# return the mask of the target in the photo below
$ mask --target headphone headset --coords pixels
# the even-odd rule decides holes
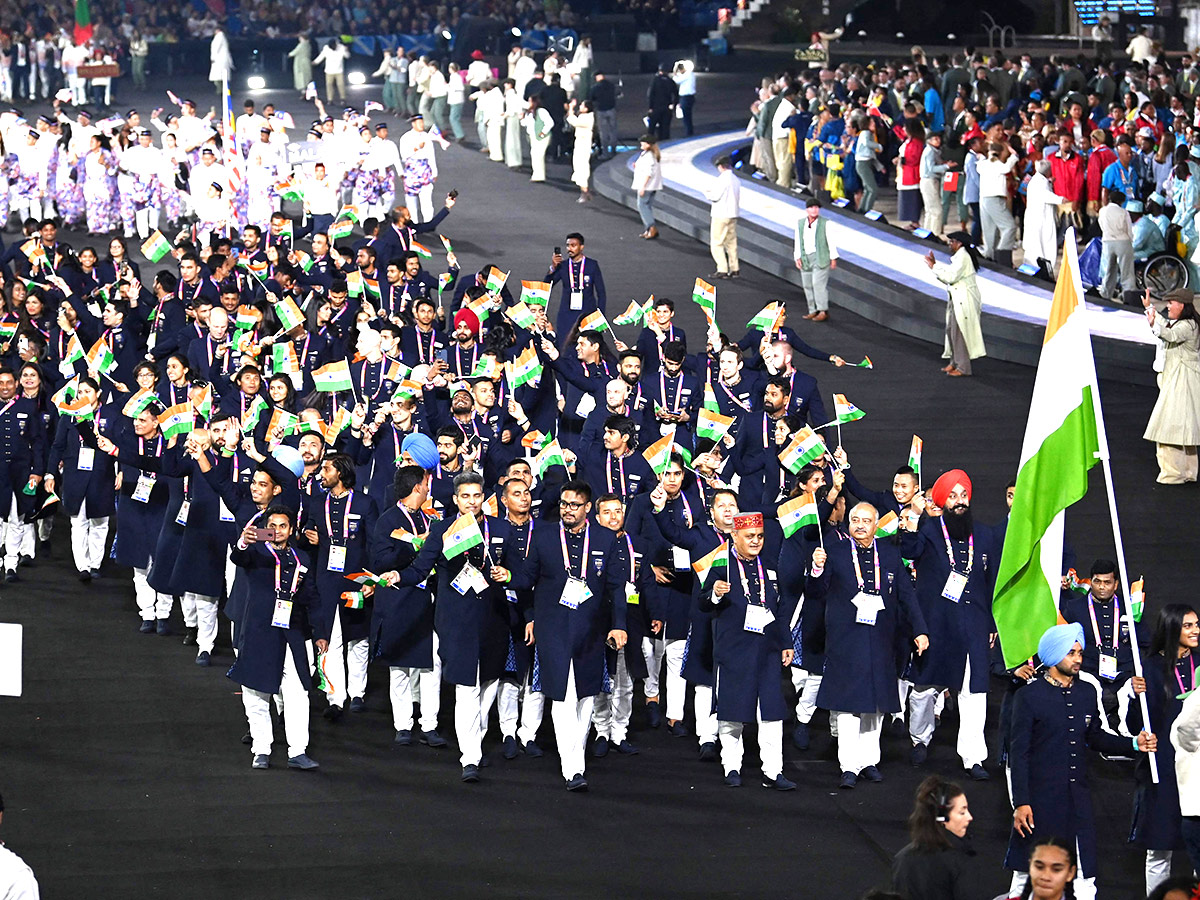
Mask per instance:
[[[935,821],[943,823],[947,822],[953,797],[948,795],[947,785],[942,784],[931,797],[935,807]]]

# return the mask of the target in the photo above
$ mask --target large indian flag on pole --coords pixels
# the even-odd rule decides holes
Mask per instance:
[[[1089,470],[1098,462],[1099,432],[1097,417],[1098,389],[1073,231],[1067,231],[1065,253],[1048,320],[1033,391],[1012,506],[995,589],[993,611],[1003,647],[1006,666],[1015,668],[1035,653],[1041,635],[1058,621],[1056,600],[1061,582],[1064,510],[1086,495]]]

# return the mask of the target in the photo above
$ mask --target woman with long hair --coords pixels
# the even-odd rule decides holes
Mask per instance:
[[[97,276],[101,284],[111,284],[117,281],[123,271],[127,270],[132,273],[133,277],[140,279],[140,268],[137,263],[129,259],[127,241],[122,237],[116,236],[110,240],[106,257],[100,261],[97,267]]]
[[[1200,323],[1195,312],[1193,291],[1185,288],[1170,292],[1161,300],[1161,313],[1152,302],[1148,289],[1142,300],[1151,331],[1159,341],[1158,358],[1161,362],[1160,391],[1143,437],[1156,443],[1156,453],[1160,471],[1156,481],[1162,484],[1182,484],[1196,481],[1198,473],[1197,447],[1200,442]]]
[[[896,162],[898,207],[897,218],[902,222],[911,223],[904,227],[915,228],[920,220],[922,212],[922,201],[920,189],[920,162],[925,146],[925,130],[919,119],[907,119],[904,125],[906,138],[900,146]]]
[[[189,386],[192,375],[189,362],[184,354],[177,353],[169,356],[165,362],[166,383],[159,385],[158,394],[165,407],[171,407],[186,402],[189,397]]]
[[[910,842],[894,858],[892,866],[892,883],[901,896],[923,900],[967,900],[976,894],[975,886],[971,881],[967,870],[969,858],[973,855],[966,832],[972,820],[965,794],[959,785],[932,774],[917,789],[913,811],[908,819]]]
[[[637,206],[644,228],[639,237],[646,239],[656,239],[658,235],[653,206],[658,191],[662,190],[663,184],[660,160],[661,156],[655,135],[646,133],[639,140],[640,152],[634,164],[632,188],[637,192]]]
[[[63,223],[70,226],[77,226],[84,218],[86,207],[83,190],[82,161],[72,149],[72,125],[64,123],[62,127],[62,135],[52,148],[47,169],[47,191],[53,194],[56,208]]]
[[[580,189],[580,195],[577,202],[584,203],[592,199],[590,188],[592,146],[595,132],[595,119],[591,102],[586,100],[579,104],[573,100],[566,118],[567,123],[573,128],[572,172],[572,180]]]
[[[980,262],[978,253],[969,234],[961,230],[947,235],[952,256],[948,264],[937,263],[931,250],[925,259],[935,277],[947,287],[949,295],[946,317],[946,330],[943,357],[949,359],[949,364],[942,368],[948,376],[968,376],[972,375],[971,360],[987,355],[981,329],[982,302],[976,276]]]
[[[83,188],[88,232],[94,235],[107,234],[116,230],[119,225],[119,194],[117,188],[118,162],[107,136],[98,133],[91,136],[89,150],[83,160]]]
[[[1182,708],[1182,696],[1195,688],[1197,647],[1200,640],[1200,620],[1194,607],[1187,604],[1168,604],[1160,611],[1153,634],[1149,654],[1144,667],[1145,692],[1150,722],[1143,725],[1140,704],[1130,704],[1128,728],[1132,733],[1142,730],[1168,736]],[[1162,740],[1155,754],[1159,777],[1157,785],[1151,778],[1148,755],[1139,757],[1135,773],[1138,786],[1134,803],[1130,841],[1146,847],[1145,871],[1146,892],[1150,893],[1170,876],[1173,851],[1186,849],[1181,830],[1180,796],[1175,767],[1175,748],[1170,740]]]

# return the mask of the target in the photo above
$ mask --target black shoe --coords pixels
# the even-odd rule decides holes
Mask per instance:
[[[918,767],[924,764],[927,758],[928,752],[928,747],[924,744],[919,743],[914,745],[911,752],[910,761],[912,766]]]
[[[485,768],[490,766],[490,759],[486,754],[482,754],[478,766],[480,769]]]
[[[537,745],[535,741],[530,741],[525,743],[522,749],[526,755],[532,758],[540,758],[544,756],[544,751]]]
[[[729,787],[740,787],[742,783],[740,772],[736,770],[729,772],[724,776],[724,784]]]
[[[322,714],[324,718],[332,722],[339,722],[343,715],[343,710],[341,706],[331,705]]]
[[[349,706],[349,711],[353,713],[362,713],[365,709],[365,700],[361,697],[357,697],[355,698],[351,698]]]
[[[173,633],[169,625],[169,619],[159,619],[156,623],[155,631],[158,636],[171,636]]]
[[[155,622],[152,620],[143,620],[139,628],[139,633],[148,634],[155,632]]]
[[[305,753],[288,759],[288,768],[310,771],[315,770],[319,768],[319,764]]]
[[[252,734],[248,731],[241,737],[240,742],[244,745],[248,745],[252,744]]]
[[[503,748],[502,752],[505,760],[512,760],[516,758],[519,752],[517,742],[514,736],[505,736],[503,740]]]
[[[588,792],[588,784],[582,773],[578,773],[567,781],[566,785],[568,792]]]
[[[424,744],[432,748],[438,749],[447,747],[447,741],[435,730],[422,732],[420,739],[420,743]]]
[[[253,756],[252,769],[269,769],[269,757],[265,754],[257,754]]]
[[[732,271],[728,274],[728,278],[733,279],[740,278],[740,271]]]
[[[198,627],[185,627],[185,634],[182,643],[186,646],[197,646]]]
[[[728,273],[714,272],[704,276],[708,279],[715,280],[722,279],[726,279],[729,277]]]
[[[900,718],[892,718],[888,727],[891,735],[898,738],[908,734],[908,728],[902,717]]]
[[[594,742],[592,753],[595,758],[603,758],[607,756],[609,751],[609,742],[607,738],[600,737]]]
[[[15,570],[16,569],[8,569],[5,573],[4,579],[6,583],[16,583],[19,579]],[[81,580],[90,580],[90,574],[83,571],[80,575]],[[84,579],[84,575],[88,575],[88,579]]]
[[[699,752],[699,760],[704,762],[715,761],[718,757],[716,746],[713,742],[707,742],[700,745]]]
[[[97,579],[101,578],[101,573],[99,569],[100,568],[96,568],[91,570],[90,574],[92,579]]]
[[[844,789],[849,790],[855,788],[857,781],[857,776],[851,772],[847,771],[842,773],[841,779],[838,785],[839,789]]]
[[[399,746],[410,746],[412,743],[412,735],[411,730],[397,730],[394,740],[394,745]]]
[[[968,770],[966,770],[969,777],[975,781],[985,781],[990,780],[990,775],[982,764],[975,764]]]
[[[861,770],[858,777],[863,780],[874,783],[882,782],[883,778],[877,767],[872,765]]]
[[[465,783],[477,783],[479,780],[479,774],[478,767],[474,765],[467,765],[462,768],[461,781]]]
[[[762,781],[762,787],[786,792],[795,790],[796,784],[788,779],[781,773],[773,779],[763,776]]]
[[[21,555],[18,562],[18,567],[36,567],[36,564],[34,560],[31,556]]]
[[[209,652],[205,651],[201,651],[197,656],[195,662],[196,665],[202,667],[211,667],[211,657]]]
[[[659,703],[656,701],[650,701],[646,703],[647,722],[650,728],[658,728],[661,724],[661,715]]]
[[[793,731],[792,740],[797,749],[802,751],[810,749],[810,737],[808,723],[798,723]]]
[[[672,736],[677,737],[687,736],[688,733],[686,727],[683,722],[679,720],[668,726],[667,733]]]
[[[626,740],[625,740],[616,746],[618,753],[625,755],[635,755],[640,752],[640,748]]]

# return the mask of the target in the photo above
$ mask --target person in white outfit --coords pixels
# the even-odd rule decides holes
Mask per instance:
[[[581,104],[572,99],[566,122],[574,129],[574,141],[572,155],[572,180],[580,189],[579,203],[587,202],[593,197],[589,188],[591,170],[591,160],[595,122],[595,118],[590,101],[585,101]]]
[[[1052,273],[1056,264],[1057,238],[1056,209],[1066,199],[1054,193],[1051,181],[1051,162],[1043,158],[1035,164],[1035,173],[1028,184],[1023,224],[1024,228],[1022,240],[1025,262],[1038,266],[1040,258],[1046,260]]]
[[[231,76],[233,68],[233,63],[229,45],[224,29],[218,27],[213,36],[210,46],[210,66],[209,79],[214,85],[218,96],[223,94],[224,87]]]
[[[316,58],[312,60],[312,65],[324,64],[326,92],[326,99],[332,101],[336,92],[337,98],[343,101],[346,99],[344,70],[345,62],[349,55],[348,48],[334,37],[322,49]]]
[[[40,900],[39,887],[31,868],[18,856],[0,842],[0,891],[5,900]],[[0,824],[3,820],[4,806],[3,798],[0,796]]]

